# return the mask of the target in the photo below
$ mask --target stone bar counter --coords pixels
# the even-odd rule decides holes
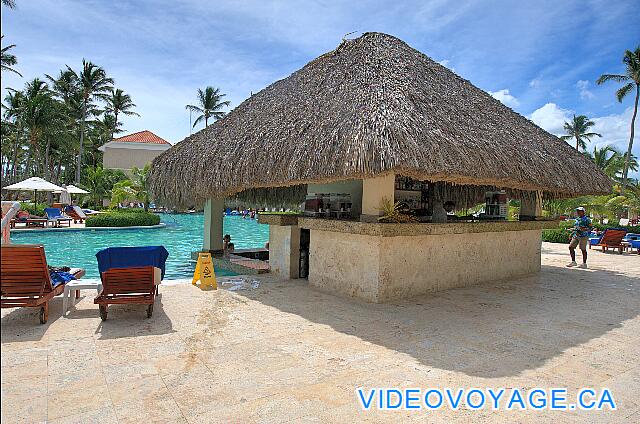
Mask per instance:
[[[288,278],[296,278],[300,228],[310,230],[309,283],[323,290],[378,303],[409,298],[452,288],[461,287],[532,274],[541,271],[541,230],[558,227],[558,221],[525,221],[521,222],[501,221],[459,222],[440,224],[415,223],[389,224],[284,216],[260,216],[261,222],[270,224],[270,263],[275,273]]]

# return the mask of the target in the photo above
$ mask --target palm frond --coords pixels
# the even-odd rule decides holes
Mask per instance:
[[[192,127],[194,128],[205,119],[205,114],[198,116],[194,122]]]
[[[634,83],[630,82],[622,87],[616,91],[616,96],[619,102],[623,102],[622,101],[627,94],[632,91],[634,87]]]
[[[624,82],[629,80],[629,77],[625,75],[615,74],[603,74],[596,80],[596,84],[600,85],[606,82],[611,81],[620,82]]]

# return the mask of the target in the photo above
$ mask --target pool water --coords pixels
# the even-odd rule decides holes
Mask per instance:
[[[85,278],[99,278],[95,252],[107,247],[128,246],[162,245],[169,251],[166,268],[165,280],[183,279],[193,277],[194,265],[191,261],[191,252],[202,248],[203,238],[204,214],[193,214],[160,214],[162,223],[167,225],[163,228],[135,229],[119,230],[47,231],[11,232],[11,242],[17,244],[44,244],[48,264],[54,266],[67,266],[83,268],[87,271]],[[258,224],[256,220],[236,216],[225,216],[223,223],[224,234],[230,234],[236,249],[263,248],[269,237],[269,225]],[[233,273],[216,269],[216,275],[234,275]]]

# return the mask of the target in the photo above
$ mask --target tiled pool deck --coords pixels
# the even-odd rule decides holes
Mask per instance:
[[[447,292],[402,303],[375,305],[324,294],[299,281],[284,282],[260,275],[261,286],[253,290],[204,292],[188,284],[162,286],[152,319],[146,319],[142,307],[111,307],[108,321],[102,323],[89,291],[67,318],[61,318],[62,297],[53,301],[48,325],[39,325],[34,309],[2,309],[2,422],[102,423],[121,422],[442,422],[640,422],[640,256],[590,252],[591,270],[566,269],[566,246],[543,244],[543,269],[540,275]],[[471,411],[467,409],[430,411],[360,411],[355,392],[356,387],[444,388],[487,387],[567,387],[571,395],[579,387],[610,388],[619,410],[600,412]]]

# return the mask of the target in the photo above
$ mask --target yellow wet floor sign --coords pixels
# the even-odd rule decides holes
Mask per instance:
[[[217,289],[217,284],[214,271],[211,254],[207,252],[203,253],[199,253],[193,278],[192,283],[194,286],[198,280],[201,282],[201,288],[207,287]]]

